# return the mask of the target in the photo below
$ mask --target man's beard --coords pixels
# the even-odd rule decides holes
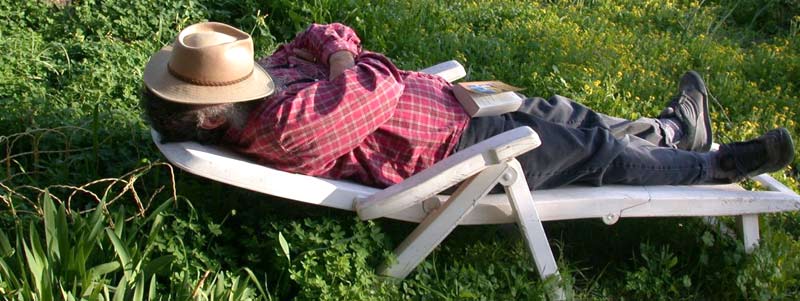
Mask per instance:
[[[241,130],[246,126],[250,113],[261,104],[266,101],[270,101],[272,97],[284,89],[281,79],[273,78],[275,85],[275,90],[272,95],[265,98],[251,101],[241,102],[229,104],[231,106],[226,109],[226,117],[229,123],[229,127],[233,127],[234,129]]]
[[[244,102],[230,104],[230,106],[228,109],[227,116],[230,126],[238,130],[242,130],[245,126],[249,118],[251,111],[260,103],[265,100],[260,100],[256,101]]]

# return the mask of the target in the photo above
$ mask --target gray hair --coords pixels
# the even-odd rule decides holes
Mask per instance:
[[[241,115],[236,113],[245,103],[232,103],[209,105],[197,105],[183,104],[165,100],[143,87],[140,104],[144,112],[144,117],[153,128],[161,134],[163,143],[171,142],[196,141],[205,144],[218,144],[230,126],[230,122],[215,129],[206,129],[200,126],[208,119],[223,116],[228,120],[233,120]]]

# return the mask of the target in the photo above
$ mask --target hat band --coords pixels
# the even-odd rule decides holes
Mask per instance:
[[[174,70],[168,62],[167,67],[170,74],[181,80],[192,84],[204,86],[226,86],[235,84],[244,81],[252,75],[254,70],[252,69],[248,74],[241,78],[229,81],[217,81],[201,80],[188,77],[181,74]]]

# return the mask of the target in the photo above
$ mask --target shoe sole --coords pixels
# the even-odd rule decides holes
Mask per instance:
[[[778,132],[778,137],[779,141],[785,141],[785,143],[779,143],[778,148],[778,154],[768,154],[771,155],[786,155],[783,157],[779,157],[779,160],[776,160],[775,165],[770,167],[775,167],[774,169],[766,172],[774,172],[779,170],[789,165],[793,161],[794,157],[794,143],[789,132],[786,128],[779,128],[774,131]]]
[[[793,161],[794,153],[794,144],[790,134],[786,128],[777,128],[766,133],[762,138],[772,138],[780,143],[773,144],[774,147],[769,147],[769,142],[763,141],[768,145],[766,148],[766,156],[769,158],[775,158],[775,160],[765,162],[761,167],[754,170],[749,173],[745,174],[746,177],[751,178],[758,175],[776,172],[789,165]]]

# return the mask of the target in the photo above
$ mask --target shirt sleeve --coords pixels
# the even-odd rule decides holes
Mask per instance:
[[[326,24],[328,25],[314,24],[310,25],[307,29],[296,36],[294,40],[287,45],[291,48],[301,48],[306,50],[315,56],[319,63],[327,66],[330,55],[339,51],[349,51],[354,57],[360,54],[361,50],[360,40],[353,29],[345,25],[338,23]]]
[[[399,70],[386,58],[382,55],[365,51],[355,59],[356,65],[333,80],[323,80],[315,82],[294,85],[269,100],[275,103],[260,113],[265,124],[272,128],[268,130],[272,136],[270,143],[279,147],[281,165],[285,169],[307,173],[311,170],[321,170],[335,163],[336,159],[349,152],[361,144],[363,140],[393,116],[396,105],[403,92],[404,88]]]

